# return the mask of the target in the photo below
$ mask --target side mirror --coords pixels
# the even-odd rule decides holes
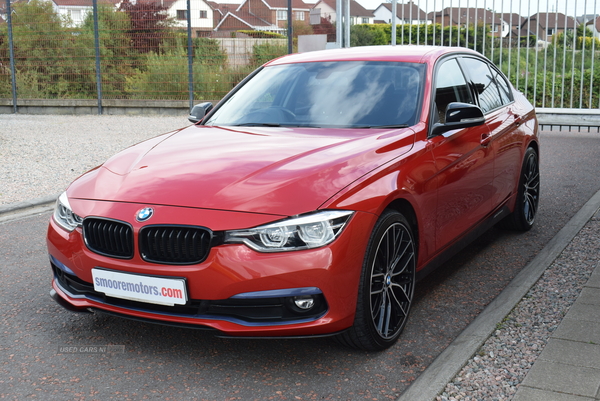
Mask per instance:
[[[432,130],[432,135],[438,135],[451,130],[472,127],[484,124],[485,122],[485,118],[482,111],[478,106],[471,104],[455,102],[451,102],[446,109],[445,124],[438,123],[434,124]]]
[[[204,102],[194,106],[188,118],[189,121],[195,124],[202,120],[208,113],[213,107],[213,104],[210,102]]]

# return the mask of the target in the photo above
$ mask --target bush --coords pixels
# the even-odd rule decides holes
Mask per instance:
[[[239,30],[235,32],[244,34],[252,38],[268,38],[275,39],[286,38],[288,37],[274,32],[261,31],[247,30]]]
[[[189,76],[186,49],[179,48],[163,54],[147,53],[145,63],[147,71],[139,71],[134,75],[127,78],[126,92],[129,98],[136,99],[156,99],[183,100],[188,98],[189,88]],[[222,65],[213,65],[202,63],[201,55],[197,55],[194,59],[193,67],[194,95],[196,99],[216,100],[222,98],[231,88],[227,72],[223,70]]]
[[[288,52],[287,46],[283,45],[276,45],[269,43],[263,43],[265,44],[253,45],[253,54],[250,62],[251,66],[258,67],[273,59],[280,57],[287,54]]]

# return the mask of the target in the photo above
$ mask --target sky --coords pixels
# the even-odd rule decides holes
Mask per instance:
[[[414,0],[414,3],[427,12],[434,11],[438,11],[448,7],[459,8],[476,7],[490,9],[498,12],[513,13],[517,13],[523,16],[528,16],[534,14],[539,10],[541,12],[558,12],[566,14],[570,16],[574,15],[579,16],[585,14],[600,14],[600,0],[524,0],[520,1],[514,0]],[[380,4],[387,0],[355,0],[364,7],[371,10],[377,8]],[[316,3],[316,0],[303,0],[307,3]],[[403,0],[398,0],[398,4],[402,4]]]

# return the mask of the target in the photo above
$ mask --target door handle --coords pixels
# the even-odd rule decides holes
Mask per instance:
[[[516,126],[520,126],[522,122],[522,120],[521,116],[517,115],[515,115],[514,123]]]
[[[486,146],[490,143],[492,139],[492,135],[489,133],[485,133],[481,135],[481,142],[480,142],[482,146]]]

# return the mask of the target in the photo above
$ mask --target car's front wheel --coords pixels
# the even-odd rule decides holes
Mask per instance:
[[[354,323],[351,328],[337,337],[338,341],[347,346],[371,351],[382,350],[391,346],[396,342],[406,323],[412,302],[415,284],[416,248],[411,227],[405,217],[396,211],[388,210],[379,218],[371,235],[363,264]]]

